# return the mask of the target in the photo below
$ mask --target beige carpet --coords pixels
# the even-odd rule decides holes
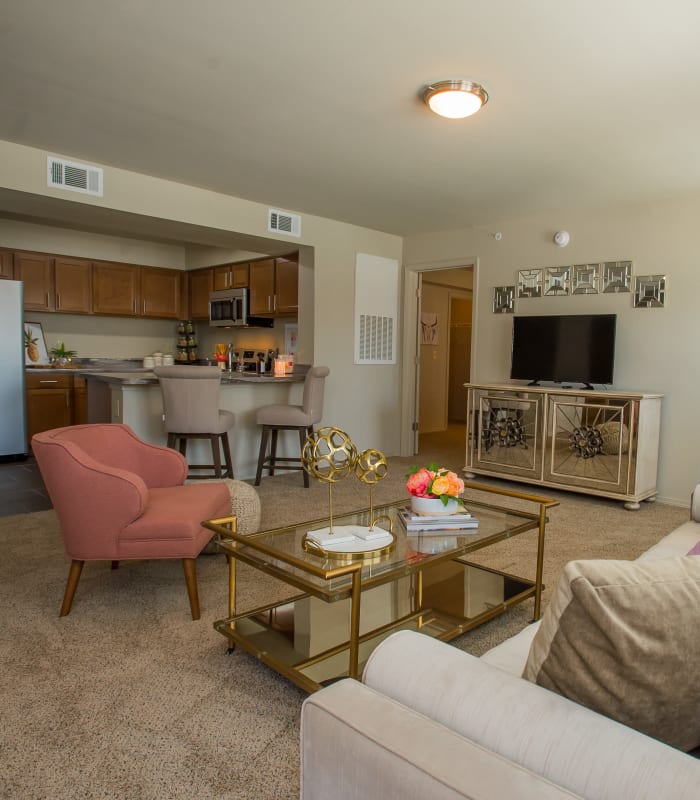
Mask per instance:
[[[58,614],[68,568],[54,514],[50,511],[0,518],[2,626],[0,630],[0,701],[2,705],[0,780],[0,797],[10,800],[198,800],[246,798],[260,800],[298,797],[299,710],[305,694],[242,651],[227,656],[223,639],[211,625],[226,609],[226,568],[223,556],[202,556],[198,562],[202,620],[191,622],[181,567],[178,562],[128,562],[115,572],[106,564],[86,564],[71,614],[62,620]],[[625,512],[620,503],[546,491],[562,501],[550,514],[544,576],[549,592],[566,560],[585,557],[633,558],[688,517],[688,510],[648,503],[638,513]],[[266,478],[260,488],[265,525],[322,517],[327,509],[327,487],[317,484],[303,491],[299,473]],[[476,655],[526,625],[533,611],[531,601],[456,641],[455,645]],[[488,556],[489,564],[525,575],[534,563],[535,536],[526,535],[497,547]],[[376,490],[377,501],[402,498],[406,467],[416,459],[391,459],[391,474]],[[367,504],[367,490],[353,479],[338,484],[333,494],[336,513]],[[243,568],[239,592],[253,603],[270,592],[270,582]],[[444,464],[458,469],[461,455],[460,448],[444,450]]]

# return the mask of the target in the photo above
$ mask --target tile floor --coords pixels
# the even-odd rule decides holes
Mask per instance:
[[[36,463],[33,457],[29,456],[25,461],[4,462],[0,463],[0,516],[5,516],[51,509],[52,505],[50,501]]]

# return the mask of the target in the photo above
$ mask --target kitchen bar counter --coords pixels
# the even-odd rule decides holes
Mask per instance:
[[[117,422],[129,425],[139,437],[154,444],[166,444],[167,436],[163,423],[163,407],[160,387],[153,371],[144,369],[108,370],[70,368],[70,372],[84,377],[87,381],[88,422]],[[254,374],[223,372],[219,408],[235,413],[236,421],[229,435],[236,479],[250,479],[255,477],[261,430],[256,421],[256,412],[260,407],[271,404],[302,404],[305,369],[302,364],[297,366],[298,371],[283,377],[261,376]],[[188,445],[187,458],[190,463],[212,463],[211,449],[208,442],[201,440],[191,440]],[[298,456],[299,441],[296,431],[280,433],[277,455]]]

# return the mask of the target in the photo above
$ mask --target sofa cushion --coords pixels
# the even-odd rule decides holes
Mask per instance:
[[[687,555],[692,556],[700,555],[700,541],[699,541],[688,551]]]
[[[697,680],[697,666],[700,661],[700,559],[680,557],[642,561],[595,560],[573,561],[567,564],[530,649],[523,677],[682,750],[690,750],[700,744],[700,684]]]

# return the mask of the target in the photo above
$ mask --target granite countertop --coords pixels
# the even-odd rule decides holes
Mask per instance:
[[[143,367],[141,360],[125,359],[96,359],[64,366],[26,366],[26,372],[41,373],[74,374],[107,382],[125,385],[148,385],[157,383],[157,379],[152,369]],[[223,384],[233,384],[244,383],[248,384],[279,383],[299,383],[304,381],[306,368],[297,372],[278,377],[270,375],[258,375],[254,373],[243,373],[222,371],[221,380]]]
[[[121,371],[107,371],[86,369],[66,370],[84,377],[124,385],[148,385],[157,384],[158,380],[152,370],[145,369]],[[305,378],[304,374],[298,373],[277,377],[264,375],[260,376],[255,374],[245,374],[222,372],[222,384],[259,384],[282,383],[298,383],[303,382]]]

